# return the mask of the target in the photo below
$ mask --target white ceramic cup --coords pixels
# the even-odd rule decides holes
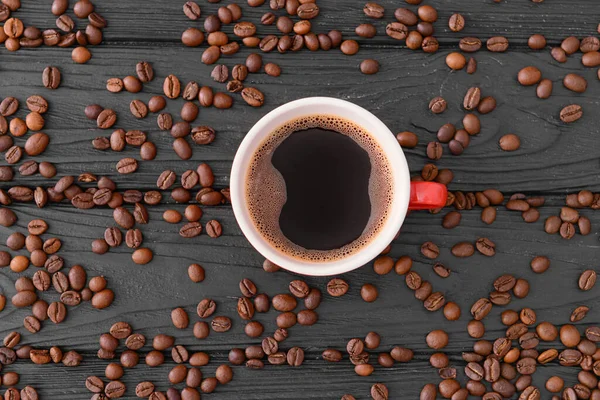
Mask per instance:
[[[408,165],[402,150],[393,134],[382,121],[365,109],[348,101],[326,97],[310,97],[290,102],[275,109],[266,115],[255,124],[245,137],[240,146],[233,161],[230,183],[231,201],[236,219],[242,231],[253,247],[267,259],[283,268],[300,274],[318,276],[336,275],[350,271],[362,266],[376,257],[391,243],[401,226],[409,208],[409,200],[413,201],[411,197],[411,185]],[[248,212],[245,190],[249,164],[258,146],[276,129],[288,121],[315,114],[333,115],[349,120],[362,127],[374,137],[390,162],[393,179],[394,195],[390,213],[384,225],[374,239],[359,251],[343,259],[327,262],[309,262],[292,257],[272,247],[256,229]]]

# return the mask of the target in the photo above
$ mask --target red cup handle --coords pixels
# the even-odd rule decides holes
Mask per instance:
[[[411,183],[409,209],[410,210],[420,210],[441,208],[446,205],[447,197],[447,189],[445,185],[433,182],[428,182],[416,181]]]

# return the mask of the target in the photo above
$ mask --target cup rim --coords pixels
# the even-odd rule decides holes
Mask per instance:
[[[408,210],[410,191],[410,180],[408,164],[401,148],[392,132],[378,117],[362,107],[348,101],[329,97],[308,97],[289,102],[278,107],[266,114],[251,128],[242,141],[233,160],[230,181],[231,202],[236,220],[245,237],[259,253],[272,262],[289,271],[305,275],[318,276],[327,276],[345,273],[363,266],[378,256],[392,241],[401,227]],[[250,159],[258,146],[270,132],[291,119],[318,113],[303,110],[316,107],[323,107],[319,113],[337,115],[361,126],[373,135],[389,160],[393,176],[394,195],[391,210],[383,227],[374,239],[357,252],[343,259],[327,262],[311,262],[290,257],[273,248],[256,229],[248,212],[245,195],[245,185]],[[346,111],[346,115],[336,114],[335,109]],[[358,121],[367,122],[370,127],[366,127]]]

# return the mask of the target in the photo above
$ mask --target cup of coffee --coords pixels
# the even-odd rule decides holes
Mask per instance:
[[[233,161],[230,183],[231,201],[236,219],[243,233],[256,250],[269,260],[283,268],[300,274],[320,276],[340,274],[360,267],[373,259],[390,244],[399,230],[409,209],[431,209],[444,207],[447,197],[447,191],[444,185],[432,182],[411,182],[406,158],[394,135],[376,116],[358,105],[339,99],[324,97],[311,97],[290,102],[273,110],[256,123],[244,138]]]

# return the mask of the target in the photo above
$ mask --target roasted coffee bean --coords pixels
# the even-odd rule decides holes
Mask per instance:
[[[572,73],[565,75],[563,81],[563,85],[568,89],[577,93],[584,93],[587,88],[587,83],[586,79],[579,75]]]
[[[181,85],[179,79],[174,75],[170,75],[165,78],[163,85],[163,91],[166,97],[173,99],[179,97],[181,89]]]
[[[216,332],[224,332],[228,331],[231,327],[231,320],[227,317],[221,316],[217,316],[211,321],[211,325],[212,329]]]
[[[259,107],[263,105],[264,101],[264,95],[258,89],[251,87],[245,87],[241,92],[243,100],[251,106],[255,107]]]
[[[397,134],[396,138],[397,138],[398,142],[402,147],[407,148],[415,148],[418,143],[418,139],[417,135],[412,132],[406,131]]]
[[[116,112],[111,109],[104,109],[98,116],[96,122],[97,120],[97,124],[98,128],[103,129],[107,129],[111,127],[115,124],[117,117]]]
[[[60,71],[57,67],[49,66],[44,69],[42,77],[43,84],[45,88],[52,89],[57,89],[60,84],[61,80],[61,75]]]
[[[467,110],[473,110],[477,108],[480,102],[481,95],[481,91],[480,88],[476,87],[471,87],[467,92],[464,98],[463,103],[463,107]]]
[[[334,297],[338,297],[342,296],[348,292],[349,286],[347,282],[339,278],[335,278],[331,280],[330,280],[327,285],[327,293]]]
[[[487,41],[486,46],[487,44],[487,49],[492,52],[503,52],[507,50],[509,45],[508,39],[504,37],[500,36],[496,36],[489,39]]]
[[[408,29],[405,25],[400,22],[390,22],[386,27],[386,34],[390,37],[397,40],[402,40],[406,39],[408,33]]]
[[[495,249],[495,245],[492,241],[487,238],[479,238],[476,242],[476,247],[478,251],[482,254],[486,256],[491,256],[495,255],[496,250]]]
[[[467,52],[475,52],[479,50],[481,48],[482,44],[481,40],[477,38],[473,37],[463,37],[459,42],[459,47],[462,51]]]
[[[520,70],[517,77],[519,83],[524,86],[530,86],[536,84],[540,81],[541,77],[541,71],[537,68],[533,66],[529,66]]]
[[[447,103],[445,99],[439,96],[432,99],[429,104],[429,109],[435,114],[439,114],[445,111],[447,107]],[[443,126],[449,125],[447,126],[454,126],[451,124],[447,124]]]
[[[66,308],[63,303],[59,302],[54,302],[49,305],[47,312],[48,317],[53,323],[57,324],[63,322],[66,317],[67,312]]]
[[[429,311],[436,311],[445,305],[445,299],[444,295],[440,292],[432,292],[432,287],[429,282],[425,281],[421,285],[415,292],[415,297],[423,302],[424,307]]]
[[[573,104],[567,106],[562,109],[560,113],[560,120],[566,123],[571,123],[576,121],[581,118],[583,114],[582,107],[578,105]]]
[[[438,257],[440,252],[438,246],[436,245],[432,242],[426,242],[421,245],[421,252],[423,256],[430,259],[434,259]]]
[[[452,254],[457,257],[463,258],[472,256],[474,253],[474,247],[471,243],[467,242],[460,242],[453,246],[451,250]]]
[[[471,313],[475,320],[481,320],[487,316],[492,309],[492,305],[489,299],[485,298],[481,298],[475,302],[471,308]]]
[[[148,108],[144,102],[140,100],[136,99],[130,102],[130,111],[132,115],[136,118],[141,119],[146,117],[148,112]]]
[[[591,290],[594,286],[596,282],[596,272],[593,270],[586,270],[580,275],[578,283],[580,290],[586,291]]]
[[[451,270],[445,266],[441,263],[435,263],[433,267],[434,272],[439,276],[443,278],[447,278],[451,274]]]

